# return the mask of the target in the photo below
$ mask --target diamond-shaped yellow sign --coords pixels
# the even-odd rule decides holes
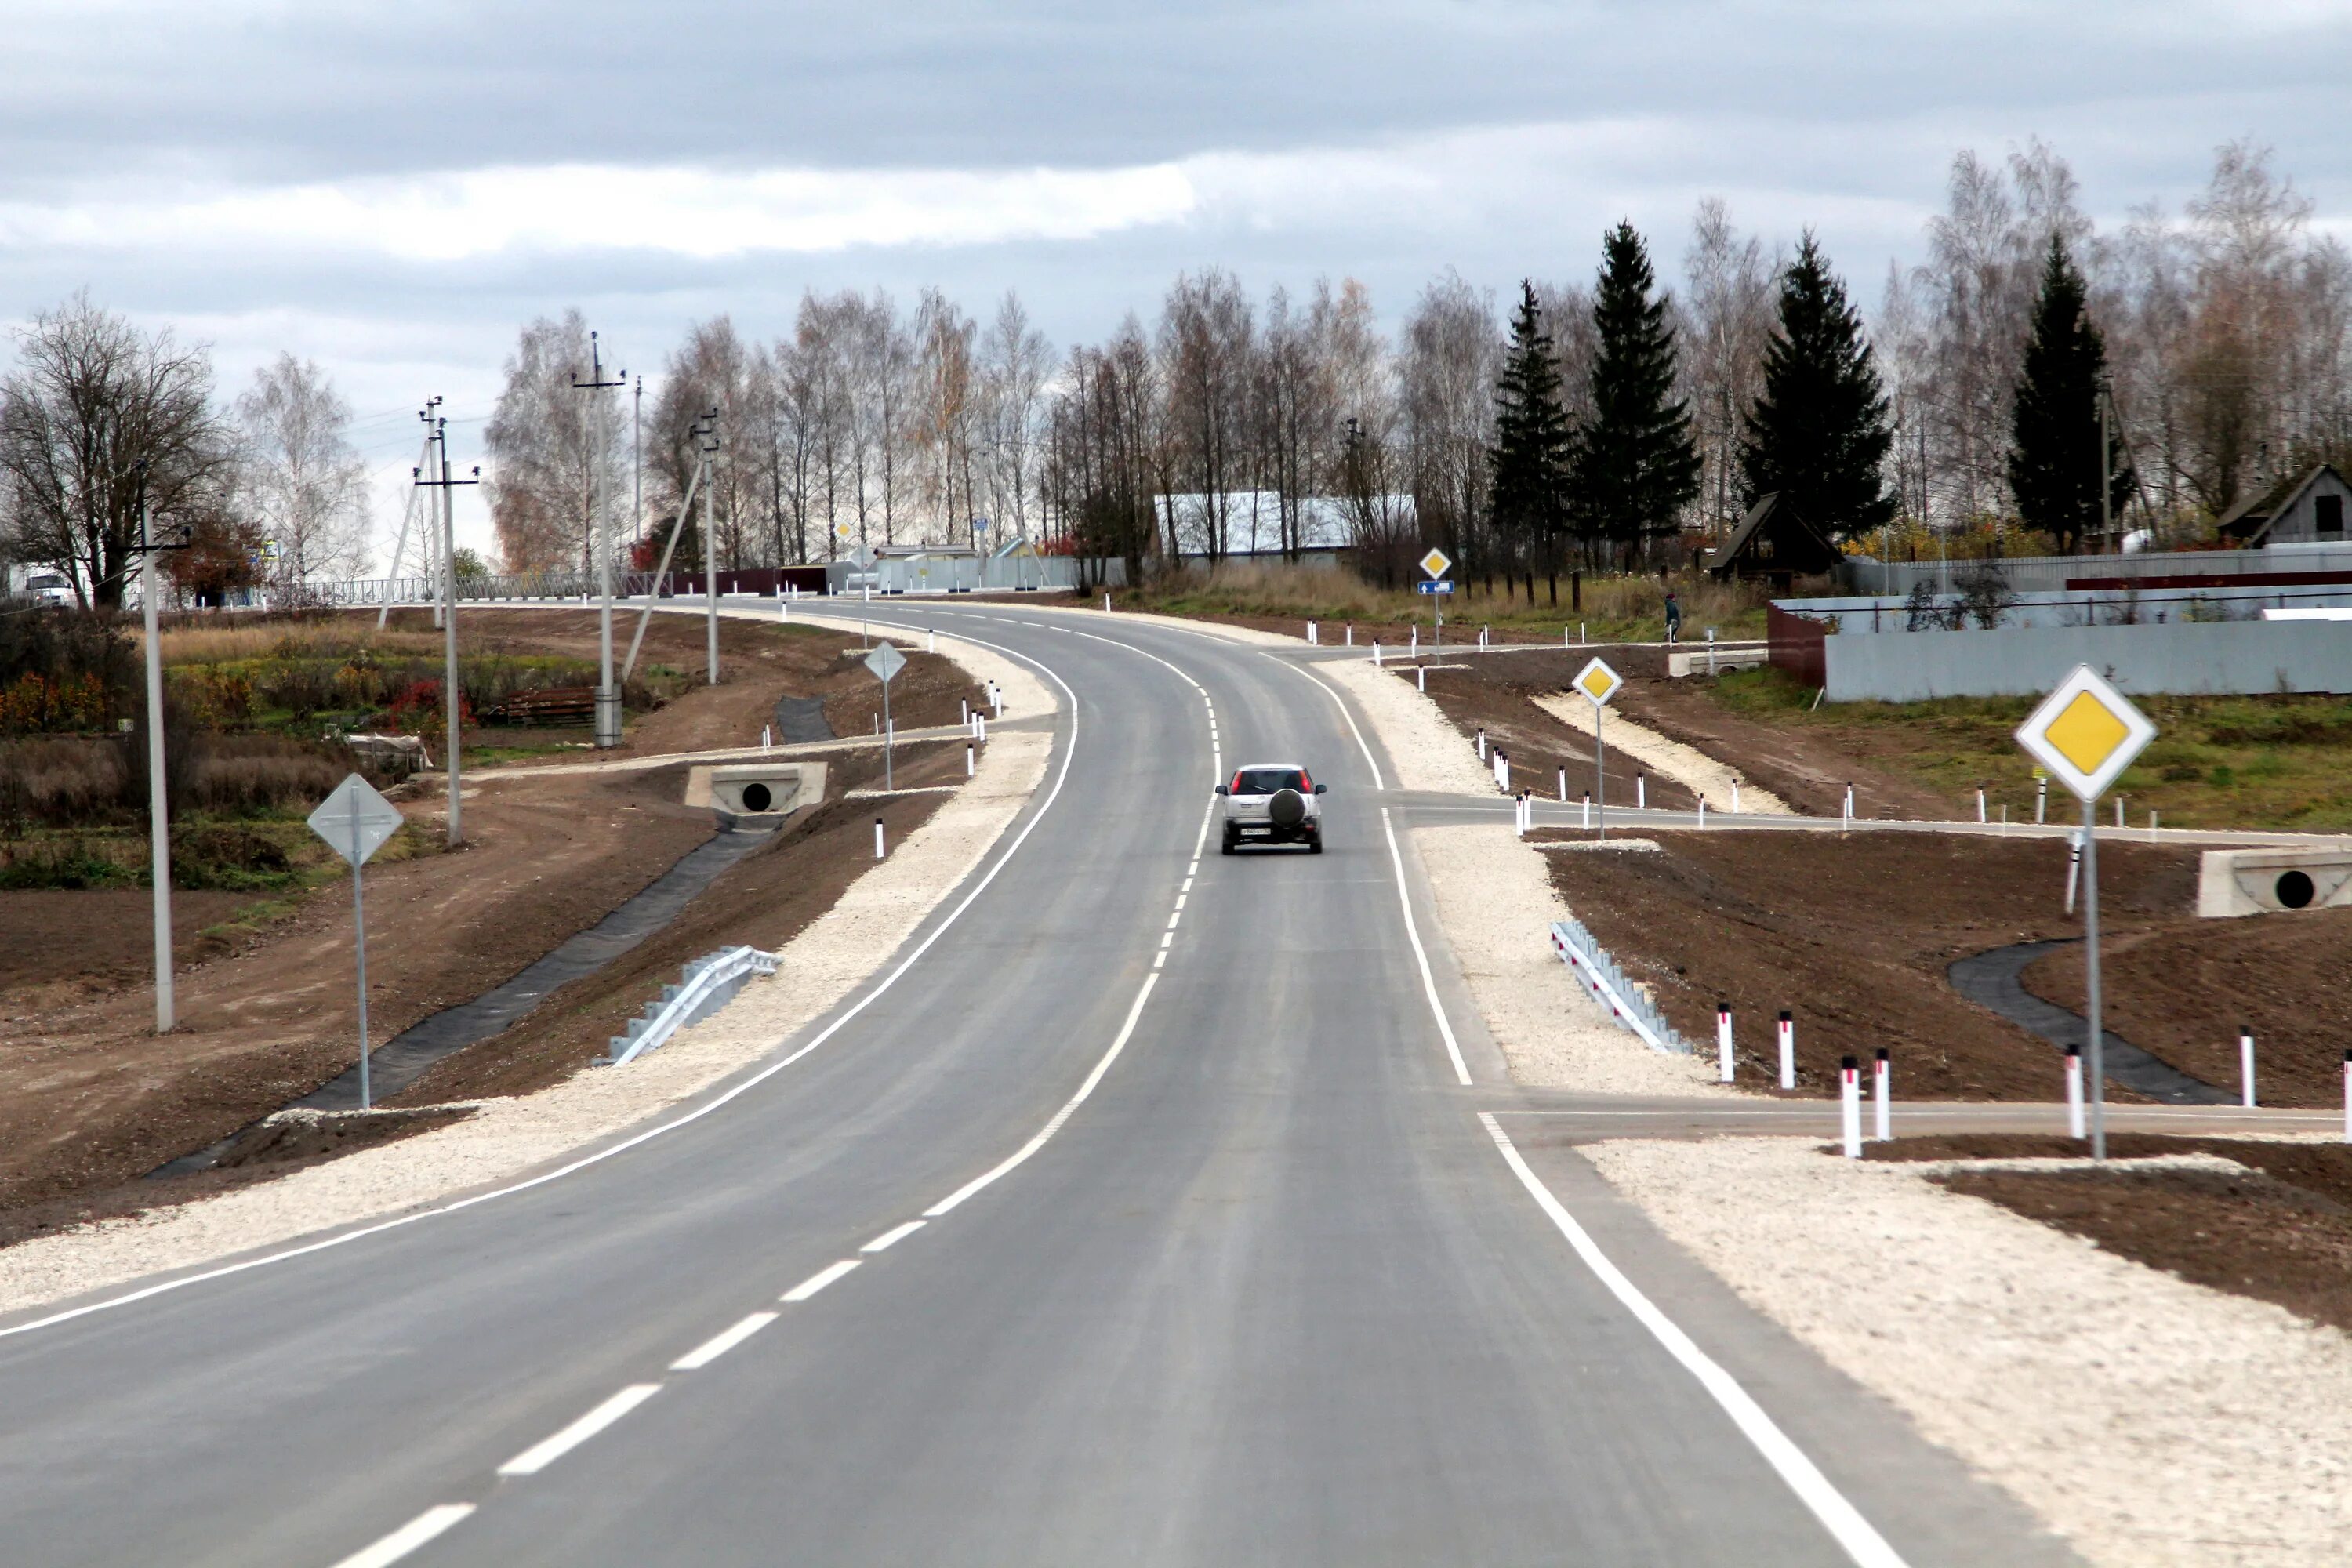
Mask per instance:
[[[1440,550],[1433,548],[1419,561],[1419,565],[1430,578],[1444,578],[1453,563],[1452,559]]]
[[[1571,684],[1597,706],[1608,703],[1623,682],[1622,678],[1601,659],[1594,657],[1580,672]]]
[[[2079,692],[2044,731],[2045,740],[2085,774],[2095,773],[2113,752],[2129,734],[2128,726],[2087,690]]]
[[[2050,694],[2015,734],[2021,745],[2074,794],[2088,802],[2105,791],[2155,736],[2155,726],[2105,679],[2087,666],[2081,666]]]

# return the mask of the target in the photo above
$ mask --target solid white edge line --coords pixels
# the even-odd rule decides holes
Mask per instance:
[[[918,1218],[906,1222],[864,1244],[858,1250],[865,1254],[878,1254],[923,1227],[926,1222]]]
[[[535,1475],[574,1448],[606,1429],[661,1390],[659,1384],[638,1384],[628,1385],[570,1424],[499,1467],[498,1474],[505,1478]]]
[[[1491,1114],[1480,1111],[1479,1118],[1512,1171],[1591,1272],[1674,1358],[1696,1378],[1810,1511],[1817,1518],[1858,1568],[1906,1568],[1902,1558],[1749,1395],[1741,1384],[1704,1352],[1610,1260],[1529,1166]]]
[[[835,1262],[783,1293],[780,1300],[786,1303],[799,1303],[806,1301],[861,1265],[858,1259],[845,1259]]]
[[[1074,757],[1078,731],[1077,706],[1074,691],[1045,663],[1028,655],[963,634],[950,635],[1033,665],[1062,689],[1069,703],[1070,731],[1053,786],[1034,813],[955,907],[891,972],[804,1046],[684,1114],[535,1177],[284,1249],[131,1290],[122,1294],[0,1329],[0,1339],[16,1336],[187,1288],[320,1252],[551,1184],[706,1117],[816,1050],[897,983],[962,915],[993,880],[1045,816],[1061,794]]]
[[[1263,650],[1277,663],[1304,676],[1323,689],[1339,708],[1359,746],[1372,774],[1374,789],[1384,789],[1381,770],[1367,742],[1344,698],[1338,689],[1311,670],[1277,657],[1270,650]]]
[[[1074,1096],[1015,1153],[923,1212],[926,1218],[936,1218],[946,1215],[1027,1161],[1056,1132],[1071,1114],[1087,1099],[1127,1045],[1160,973],[1157,970],[1146,976],[1114,1041]]]
[[[1383,828],[1391,856],[1397,891],[1410,942],[1414,953],[1426,999],[1442,1037],[1460,1085],[1469,1086],[1473,1081],[1434,984],[1433,973],[1412,912],[1400,848],[1388,806],[1381,809]]]
[[[469,1503],[436,1505],[378,1541],[337,1563],[333,1568],[386,1568],[447,1531],[476,1510],[476,1505]]]
[[[754,1333],[777,1320],[778,1314],[772,1311],[758,1311],[751,1314],[671,1363],[670,1370],[682,1372],[699,1370],[747,1340]]]

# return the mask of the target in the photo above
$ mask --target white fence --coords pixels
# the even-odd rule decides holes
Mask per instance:
[[[2009,558],[1989,561],[1882,563],[1864,556],[1843,563],[1840,573],[1858,594],[1906,595],[1921,581],[1938,593],[1953,586],[1953,580],[1972,568],[1995,566],[2015,591],[2063,593],[2079,582],[2192,576],[2206,577],[2244,574],[2305,576],[2321,573],[2352,573],[2352,545],[2283,544],[2259,550],[2148,552],[2136,554]]]
[[[1948,697],[2041,695],[2083,663],[2100,670],[2126,693],[2192,695],[2352,692],[2352,623],[2318,621],[2235,621],[1921,632],[1898,635],[1832,635],[1822,639],[1826,700],[1913,701]]]

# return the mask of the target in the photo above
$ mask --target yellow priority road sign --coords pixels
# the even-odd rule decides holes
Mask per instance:
[[[2157,728],[2109,682],[2088,665],[2080,666],[2044,700],[2015,733],[2020,745],[2079,798],[2088,803],[2105,792],[2155,736]]]
[[[1622,678],[1601,658],[1596,657],[1590,660],[1571,683],[1598,708],[1609,702],[1622,684]]]
[[[1452,559],[1440,550],[1433,548],[1417,563],[1430,578],[1444,578],[1453,563]]]

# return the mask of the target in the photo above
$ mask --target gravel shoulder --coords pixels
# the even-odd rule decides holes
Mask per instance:
[[[1004,731],[983,749],[976,775],[785,946],[778,975],[747,986],[733,1005],[624,1070],[583,1072],[536,1094],[477,1101],[465,1121],[210,1198],[31,1239],[0,1251],[0,1312],[15,1311],[336,1227],[411,1211],[470,1189],[513,1179],[672,1106],[764,1058],[881,967],[919,923],[983,859],[1037,788],[1052,749],[1049,734]],[[1026,667],[944,635],[939,647],[977,679],[995,679],[1004,690],[1006,718],[1039,716],[1054,710],[1052,695]]]
[[[1542,853],[1528,847],[1500,824],[1419,828],[1410,836],[1433,894],[1439,921],[1490,1035],[1503,1052],[1514,1080],[1525,1086],[1566,1088],[1591,1093],[1659,1096],[1719,1096],[1706,1067],[1695,1057],[1658,1052],[1603,1016],[1549,947],[1549,925],[1570,912],[1554,885]]]
[[[2136,1567],[2341,1563],[2352,1555],[2352,1339],[2266,1303],[2222,1294],[2107,1253],[2081,1239],[1937,1184],[1942,1166],[1838,1161],[1803,1139],[1728,1139],[1704,1142],[1626,1141],[1591,1145],[1581,1152],[1668,1236],[1848,1375],[1895,1404],[1923,1433],[2011,1492],[2095,1563]]]

